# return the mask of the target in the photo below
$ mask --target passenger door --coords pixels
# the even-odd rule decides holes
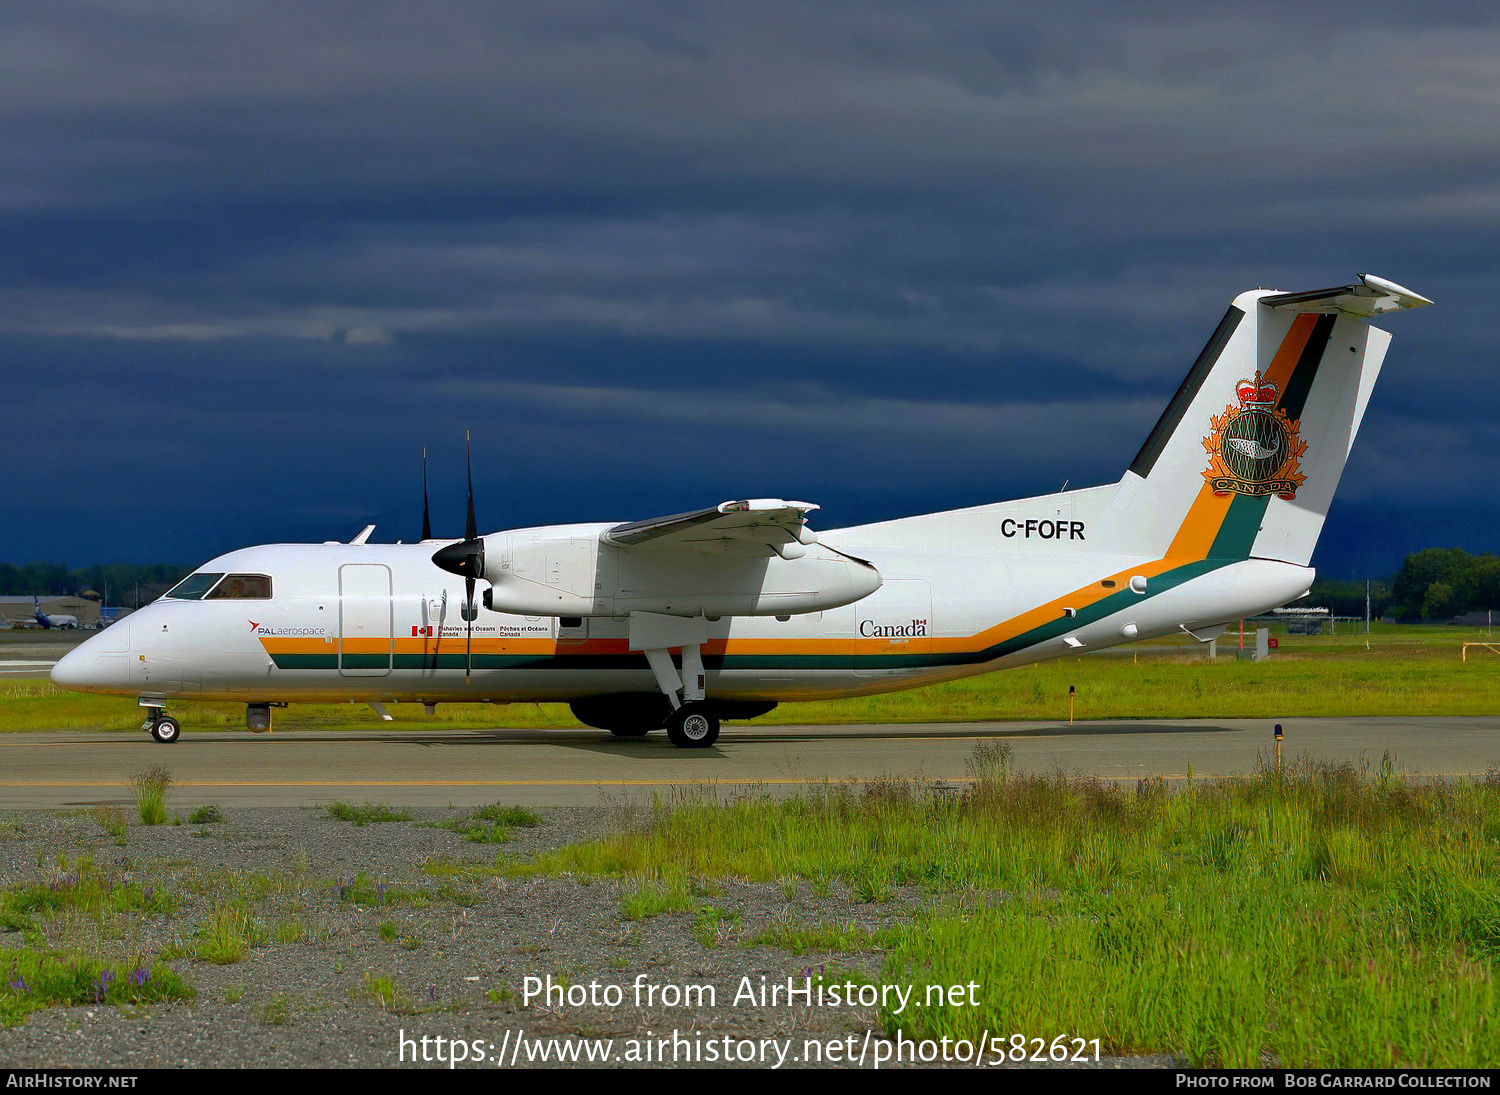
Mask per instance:
[[[389,567],[378,564],[350,564],[339,567],[340,609],[340,636],[339,673],[346,676],[380,676],[389,674],[392,666],[392,622],[391,577]]]

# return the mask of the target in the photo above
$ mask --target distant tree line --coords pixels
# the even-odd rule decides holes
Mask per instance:
[[[1309,598],[1293,603],[1293,607],[1306,606],[1327,607],[1334,617],[1352,617],[1363,619],[1366,614],[1366,582],[1362,580],[1330,580],[1320,579],[1314,582]],[[1371,581],[1369,585],[1370,615],[1377,620],[1385,615],[1390,594],[1389,585],[1386,581]]]
[[[1490,553],[1471,555],[1459,548],[1429,548],[1407,556],[1392,584],[1388,613],[1401,620],[1441,620],[1475,611],[1500,610],[1500,556]]]
[[[76,595],[91,589],[104,597],[107,591],[110,604],[133,605],[136,586],[174,584],[190,572],[190,568],[167,564],[138,565],[134,564],[111,564],[74,568],[54,563],[35,562],[22,565],[0,563],[0,596],[32,595],[41,596]]]

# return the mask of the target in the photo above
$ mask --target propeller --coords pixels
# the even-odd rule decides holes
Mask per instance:
[[[438,549],[431,558],[434,564],[446,571],[464,578],[466,592],[463,615],[467,623],[465,680],[469,680],[471,673],[472,622],[477,614],[474,599],[475,581],[484,575],[484,540],[478,536],[472,481],[472,464],[470,452],[470,435],[466,430],[466,461],[468,477],[467,515],[464,540]]]
[[[432,538],[428,497],[427,470],[427,451],[425,446],[422,451],[423,465],[423,516],[421,540],[426,541]]]

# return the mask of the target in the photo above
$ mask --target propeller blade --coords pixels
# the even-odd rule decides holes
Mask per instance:
[[[470,678],[472,663],[471,651],[472,643],[472,623],[476,613],[474,605],[474,594],[475,580],[471,577],[465,579],[466,593],[466,609],[464,613],[467,622],[465,679],[467,683]]]
[[[471,541],[477,537],[477,525],[475,512],[472,479],[472,464],[470,452],[470,432],[466,430],[466,461],[468,476],[468,492],[467,517],[465,539]]]
[[[428,505],[428,450],[422,449],[422,540],[432,540],[432,518],[429,514]]]
[[[468,475],[468,494],[465,538],[461,541],[448,544],[435,551],[431,558],[434,564],[445,571],[464,578],[466,594],[462,612],[466,622],[465,681],[470,680],[472,668],[472,625],[477,612],[474,596],[476,580],[484,576],[485,566],[484,540],[478,535],[473,490],[469,432],[466,430],[466,460]],[[424,451],[424,512],[425,508],[425,455]]]
[[[468,475],[468,489],[465,537],[463,541],[440,548],[432,557],[434,564],[446,571],[465,578],[470,582],[468,603],[465,612],[472,615],[472,581],[484,576],[484,541],[478,536],[472,480],[472,464],[470,454],[470,435],[466,430],[466,460]]]
[[[423,516],[421,540],[426,541],[432,538],[428,497],[427,470],[427,451],[424,446],[422,451],[423,461]]]

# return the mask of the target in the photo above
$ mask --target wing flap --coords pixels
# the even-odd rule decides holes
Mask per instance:
[[[601,536],[605,543],[628,548],[684,548],[718,554],[761,556],[781,554],[789,544],[812,544],[816,539],[805,523],[806,514],[820,507],[809,503],[776,499],[751,499],[724,502],[717,507],[621,524],[607,530]]]

